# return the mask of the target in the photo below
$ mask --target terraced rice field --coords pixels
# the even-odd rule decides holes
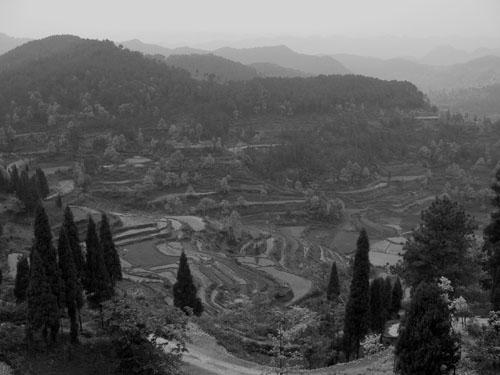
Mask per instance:
[[[157,240],[151,240],[127,245],[126,247],[121,249],[119,253],[121,257],[134,266],[134,267],[143,266],[149,267],[154,266],[158,266],[168,264],[174,264],[178,261],[178,257],[164,255],[156,249]]]

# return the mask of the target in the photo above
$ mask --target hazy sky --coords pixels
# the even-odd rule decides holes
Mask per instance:
[[[152,43],[163,42],[167,44],[202,42],[214,39],[233,39],[249,37],[287,35],[299,36],[320,35],[374,36],[385,35],[418,37],[455,35],[500,37],[500,0],[280,0],[119,0],[0,0],[0,32],[15,36],[38,38],[54,34],[74,34],[84,37],[121,41],[136,38]]]

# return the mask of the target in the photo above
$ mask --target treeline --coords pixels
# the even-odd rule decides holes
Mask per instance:
[[[40,202],[49,195],[49,186],[45,174],[41,168],[37,168],[34,173],[29,177],[29,169],[27,165],[20,172],[15,164],[11,169],[6,172],[2,166],[2,171],[0,171],[0,192],[7,193],[15,193],[16,197],[22,202],[28,211],[33,211]]]
[[[155,123],[161,118],[170,118],[177,115],[188,115],[194,117],[217,136],[225,135],[223,128],[218,127],[218,123],[237,118],[248,117],[258,114],[275,114],[287,116],[316,113],[336,113],[347,105],[361,106],[367,111],[376,111],[398,107],[403,110],[427,108],[423,94],[410,82],[387,81],[354,75],[340,76],[323,76],[308,78],[256,78],[250,81],[221,84],[211,81],[202,82],[193,80],[187,71],[168,66],[161,62],[146,58],[140,54],[116,46],[110,41],[87,40],[72,36],[55,36],[28,43],[0,57],[0,126],[29,127],[37,126],[55,126],[63,119],[67,122],[68,116],[84,123],[105,124],[121,119],[132,119],[144,123]]]

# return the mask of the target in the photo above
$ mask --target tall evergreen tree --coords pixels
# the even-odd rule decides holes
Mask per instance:
[[[384,291],[384,282],[382,278],[376,278],[371,282],[370,289],[370,325],[372,331],[378,333],[382,333],[384,329],[385,325],[385,311],[383,308],[383,300],[382,295]]]
[[[62,203],[62,198],[61,194],[58,194],[56,197],[55,202],[55,206],[58,208],[62,208],[63,202]]]
[[[41,198],[46,198],[50,192],[47,180],[45,174],[41,168],[37,168],[35,173],[37,186],[39,194]]]
[[[359,357],[360,342],[368,332],[369,326],[370,304],[369,300],[370,296],[369,274],[370,270],[369,255],[369,240],[365,229],[362,229],[357,241],[357,249],[354,260],[353,273],[353,277],[351,282],[349,299],[346,306],[344,324],[344,347],[348,361],[351,354],[355,350],[358,359]]]
[[[9,172],[10,176],[11,184],[11,188],[13,191],[17,191],[19,188],[19,184],[20,180],[19,171],[16,165],[13,165]]]
[[[180,257],[179,265],[176,282],[173,287],[174,305],[186,312],[186,307],[191,308],[194,314],[198,316],[202,314],[204,308],[200,299],[197,295],[197,290],[193,280],[185,253],[183,251]]]
[[[62,292],[62,282],[59,269],[57,262],[57,252],[53,245],[51,228],[44,208],[41,204],[37,206],[35,215],[33,252],[39,256],[43,264],[43,267],[51,292],[55,297],[59,307],[63,308],[64,295]],[[54,338],[56,337],[59,330],[59,323],[51,327],[51,333]]]
[[[80,244],[78,228],[74,220],[73,214],[70,207],[66,206],[64,214],[64,218],[62,226],[64,227],[72,252],[75,267],[78,277],[83,281],[85,274],[85,261]]]
[[[33,333],[41,328],[44,341],[48,343],[47,333],[50,328],[51,340],[55,342],[57,333],[54,329],[55,326],[59,327],[59,310],[58,301],[51,288],[51,278],[45,269],[44,262],[36,247],[31,257],[32,261],[30,279],[27,291],[27,331],[28,341],[32,342],[33,337]]]
[[[383,278],[383,283],[382,306],[384,314],[384,318],[385,320],[389,319],[390,315],[391,304],[392,294],[392,286],[391,281],[389,277],[386,277],[385,280]]]
[[[397,277],[392,290],[391,303],[391,314],[397,316],[398,313],[401,308],[401,303],[403,296],[403,291],[400,279]]]
[[[413,231],[413,236],[404,244],[403,265],[403,272],[404,278],[413,289],[423,281],[426,282],[437,281],[439,277],[443,276],[449,279],[453,286],[466,285],[472,276],[470,267],[476,267],[466,258],[467,250],[472,245],[474,231],[477,226],[473,218],[457,203],[446,197],[442,198],[437,197],[431,204],[428,209],[422,211],[421,215],[422,223],[418,228]]]
[[[327,299],[331,301],[334,300],[339,297],[340,293],[340,286],[336,264],[335,261],[332,265],[327,290]]]
[[[484,241],[483,251],[485,251],[488,257],[488,260],[484,267],[488,272],[488,276],[486,280],[483,280],[483,286],[490,289],[490,299],[493,311],[500,311],[500,169],[498,169],[495,176],[495,180],[491,187],[493,191],[494,195],[491,202],[495,210],[490,214],[490,222],[483,231]]]
[[[72,251],[69,240],[64,227],[62,226],[59,233],[58,246],[59,267],[60,267],[62,279],[64,284],[65,303],[70,321],[70,336],[72,343],[77,342],[78,330],[78,326],[76,313],[83,305],[82,287],[81,282],[77,274],[76,268],[74,264]]]
[[[415,291],[406,316],[402,325],[395,350],[395,364],[396,372],[405,375],[413,375],[418,374],[435,375],[448,374],[453,370],[460,357],[459,339],[452,329],[449,308],[442,296],[442,292],[436,284],[421,283]]]
[[[14,290],[14,294],[18,303],[25,301],[26,297],[26,292],[29,284],[30,276],[30,268],[27,257],[23,255],[23,256],[19,258],[16,267],[16,273]]]
[[[102,306],[102,302],[111,298],[114,292],[113,285],[106,268],[103,252],[98,239],[95,224],[91,216],[89,216],[86,243],[86,271],[85,284],[86,292],[89,296],[89,300],[94,306],[99,308],[101,313],[101,322],[103,326]]]
[[[122,275],[120,259],[113,240],[108,218],[106,214],[103,212],[100,224],[100,243],[103,250],[105,263],[112,282],[116,284],[117,281],[122,280]]]

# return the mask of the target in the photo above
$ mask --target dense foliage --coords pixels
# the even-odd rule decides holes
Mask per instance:
[[[470,273],[475,264],[468,256],[468,250],[473,242],[473,233],[477,226],[473,218],[469,216],[459,204],[446,197],[441,198],[437,197],[431,204],[428,209],[422,211],[421,216],[422,224],[413,231],[413,235],[405,244],[403,248],[403,272],[404,278],[409,285],[415,288],[422,282],[437,282],[438,278],[443,276],[449,279],[454,286],[466,285],[474,275]]]
[[[421,283],[414,294],[406,316],[401,328],[395,350],[396,360],[395,368],[398,373],[404,375],[432,375],[449,374],[455,367],[460,357],[459,339],[452,329],[449,307],[442,297],[442,292],[436,284]]]
[[[116,374],[169,375],[180,374],[181,357],[185,347],[184,341],[185,337],[186,321],[181,313],[172,308],[168,308],[161,314],[156,313],[140,305],[138,301],[128,298],[116,298],[104,303],[105,330],[113,342],[118,361],[115,371]]]

